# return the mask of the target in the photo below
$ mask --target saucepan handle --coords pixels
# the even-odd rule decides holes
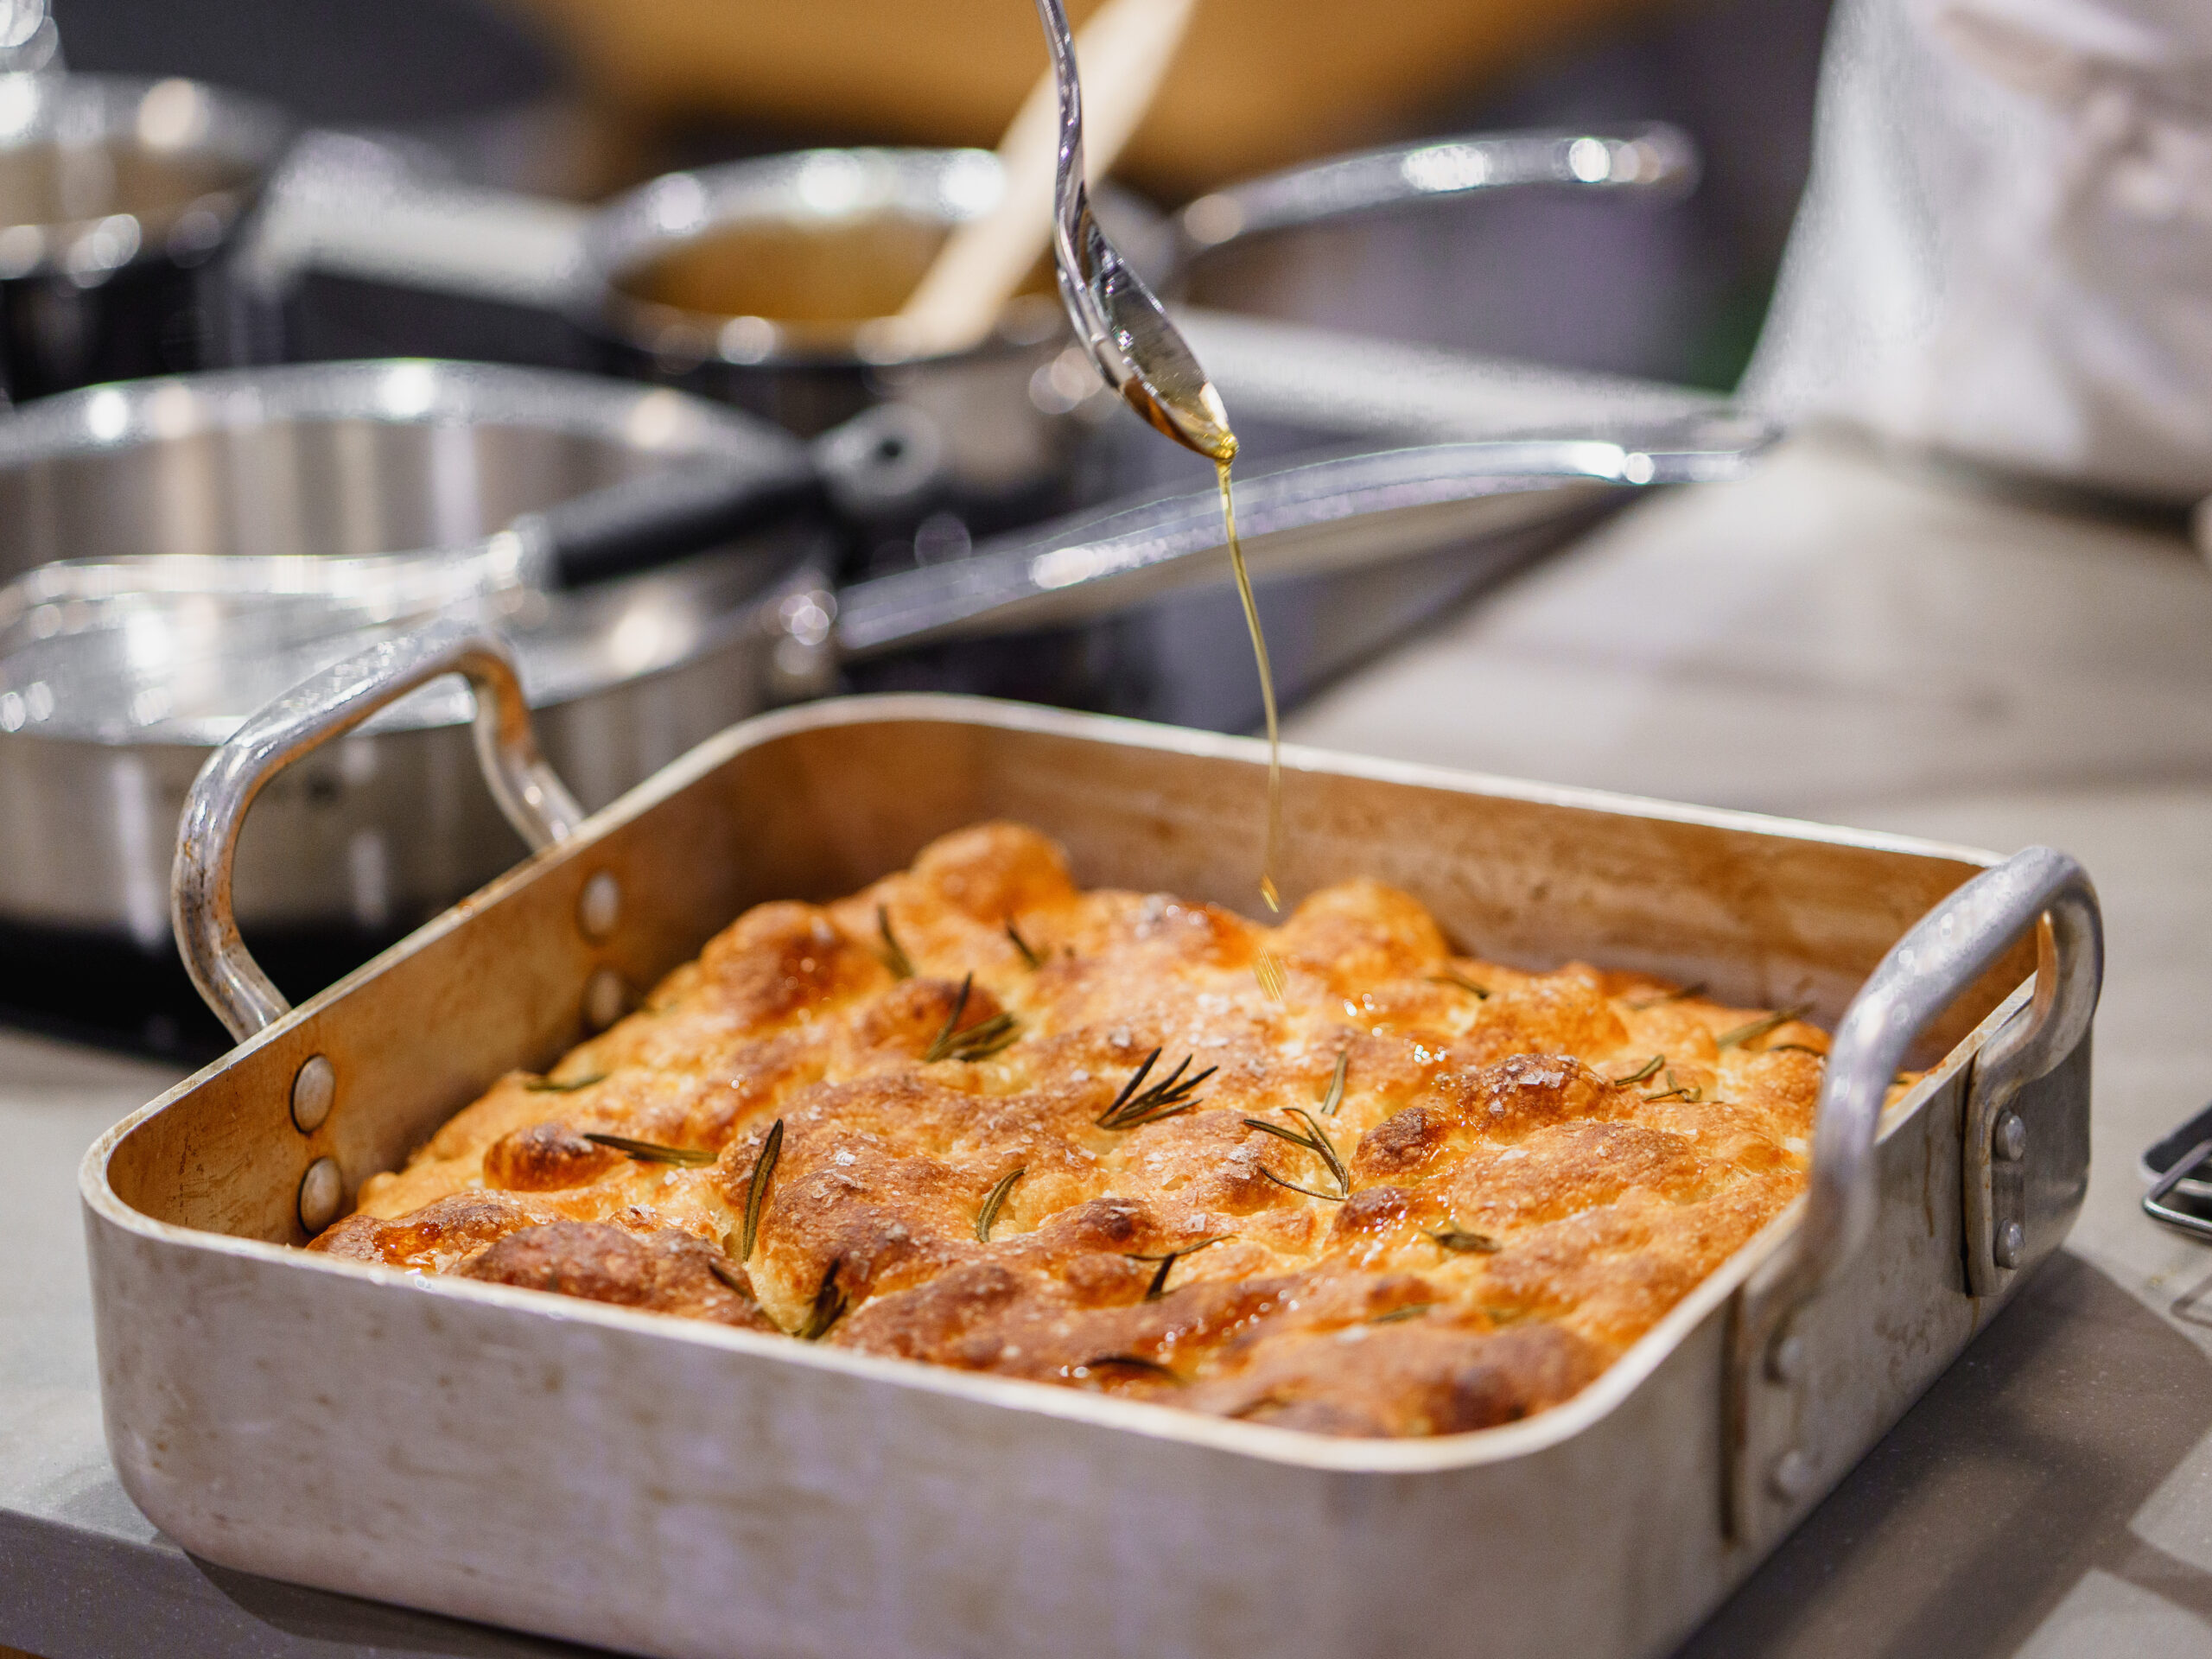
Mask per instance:
[[[1178,269],[1192,257],[1244,237],[1341,219],[1413,203],[1532,187],[1677,197],[1695,186],[1700,168],[1695,145],[1685,132],[1662,123],[1622,131],[1518,130],[1427,139],[1328,159],[1225,187],[1191,202],[1176,216],[1174,258]]]
[[[540,755],[512,650],[500,637],[476,625],[453,621],[385,640],[315,675],[250,718],[200,770],[186,803],[172,874],[171,919],[185,966],[203,997],[237,1039],[247,1039],[288,1012],[289,1005],[245,949],[236,924],[232,888],[237,840],[249,807],[264,786],[287,766],[356,728],[380,710],[424,684],[450,673],[467,679],[475,698],[474,738],[486,778],[504,815],[534,850],[568,836],[583,819],[584,812]]]
[[[1399,524],[1443,505],[1519,496],[1529,511],[1512,528],[1585,506],[1592,486],[1624,489],[1741,477],[1779,435],[1765,417],[1725,405],[1662,420],[1615,422],[1605,431],[1417,446],[1313,460],[1238,482],[1236,512],[1254,579],[1382,563],[1408,550]],[[1190,583],[1227,578],[1221,499],[1209,489],[1154,500],[1101,517],[1089,512],[987,542],[969,556],[858,582],[840,594],[836,639],[843,656],[854,660],[944,639],[1081,623]]]
[[[2032,928],[2037,935],[2038,964],[2032,995],[1980,1049],[1968,1079],[1961,1149],[1968,1293],[1980,1297],[2000,1291],[2008,1277],[2031,1265],[2024,1225],[2009,1235],[1987,1203],[1990,1162],[2022,1158],[2024,1125],[2006,1146],[2004,1120],[2018,1092],[2063,1062],[2085,1038],[2100,995],[2104,957],[2100,908],[2087,873],[2067,854],[2033,846],[1962,886],[1916,925],[1887,954],[1853,1000],[1836,1029],[1818,1100],[1806,1209],[1782,1247],[1753,1273],[1740,1292],[1732,1338],[1730,1529],[1738,1537],[1762,1536],[1797,1513],[1841,1470],[1833,1447],[1819,1444],[1820,1414],[1796,1397],[1814,1374],[1798,1317],[1869,1243],[1880,1202],[1877,1135],[1888,1090],[1915,1039]]]

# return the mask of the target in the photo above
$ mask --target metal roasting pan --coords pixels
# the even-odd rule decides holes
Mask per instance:
[[[1414,893],[1460,948],[1532,966],[1576,957],[1699,980],[1738,1003],[1807,1001],[1838,1033],[1818,1113],[1809,1192],[1571,1402],[1520,1423],[1434,1440],[1339,1440],[296,1251],[308,1230],[511,1066],[542,1067],[755,901],[848,893],[955,826],[1004,815],[1057,836],[1081,880],[1247,905],[1260,855],[1266,754],[1255,741],[982,701],[921,696],[817,702],[727,730],[585,823],[537,755],[509,658],[497,638],[447,625],[329,670],[251,721],[203,773],[185,821],[174,896],[188,962],[245,1041],[99,1140],[81,1167],[107,1437],[125,1489],[187,1550],[232,1567],[636,1652],[664,1656],[1657,1654],[1693,1629],[1902,1414],[2063,1239],[2084,1196],[2090,1023],[2102,967],[2097,901],[2078,865],[2044,848],[2009,860],[1917,841],[1297,750],[1287,754],[1290,896],[1363,874]],[[542,851],[330,989],[289,1012],[239,949],[226,904],[230,851],[252,792],[286,764],[429,677],[466,674],[493,791]],[[1885,1088],[1904,1064],[1933,1068],[1885,1111]]]

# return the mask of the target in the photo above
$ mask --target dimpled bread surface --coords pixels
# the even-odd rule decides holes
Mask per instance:
[[[1654,979],[1573,964],[1535,974],[1453,954],[1431,916],[1407,894],[1364,880],[1319,890],[1273,930],[1211,904],[1074,886],[1058,849],[1027,827],[989,823],[941,837],[905,870],[830,906],[768,902],[741,916],[622,1021],[569,1052],[544,1078],[512,1073],[455,1116],[309,1248],[405,1269],[474,1278],[1333,1435],[1431,1436],[1510,1422],[1572,1396],[1799,1192],[1827,1038],[1804,1022],[1719,1005]],[[1255,974],[1263,951],[1283,969],[1281,1001]]]

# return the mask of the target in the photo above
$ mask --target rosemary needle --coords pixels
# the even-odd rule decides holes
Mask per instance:
[[[1011,1012],[1002,1012],[963,1030],[957,1028],[973,991],[973,972],[964,977],[950,1014],[921,1058],[925,1064],[956,1058],[970,1064],[1000,1052],[1017,1039],[1019,1021]]]
[[[1290,1191],[1327,1202],[1342,1203],[1346,1201],[1345,1196],[1324,1192],[1300,1185],[1276,1175],[1271,1171],[1263,1167],[1260,1172],[1262,1177],[1275,1185]]]
[[[1027,968],[1033,971],[1043,966],[1045,959],[1023,937],[1013,919],[1009,917],[1004,924],[1004,930],[1007,937],[1018,950]]]
[[[607,1074],[602,1072],[569,1080],[556,1080],[548,1077],[538,1077],[527,1080],[523,1085],[525,1091],[537,1093],[573,1093],[604,1081]]]
[[[848,1301],[845,1294],[836,1283],[836,1276],[842,1265],[842,1257],[836,1257],[830,1262],[813,1300],[807,1319],[797,1334],[800,1340],[817,1341],[825,1336],[848,1310]]]
[[[1637,1084],[1649,1080],[1656,1074],[1663,1064],[1664,1055],[1654,1055],[1644,1065],[1634,1073],[1611,1079],[1613,1084],[1619,1085]]]
[[[757,1240],[760,1221],[785,1135],[784,1119],[776,1119],[765,1138],[750,1177],[743,1217],[739,1261],[748,1262]]]
[[[673,1147],[602,1133],[585,1132],[583,1139],[622,1154],[636,1161],[693,1167],[715,1164],[718,1154],[704,1149]]]
[[[995,1184],[988,1194],[978,1214],[975,1231],[978,1243],[989,1243],[991,1231],[1013,1187],[1026,1173],[1026,1166],[1018,1166]]]
[[[1426,1302],[1418,1302],[1402,1306],[1371,1318],[1367,1321],[1370,1325],[1404,1321],[1421,1316],[1429,1311],[1436,1304]]]
[[[1344,1090],[1349,1062],[1349,1046],[1339,1051],[1331,1083],[1319,1109],[1321,1116],[1332,1116],[1336,1115],[1341,1104]]]
[[[1428,976],[1432,982],[1451,985],[1471,994],[1480,1000],[1487,1000],[1492,994],[1490,988],[1447,967]]]
[[[1503,1248],[1499,1242],[1488,1235],[1465,1230],[1453,1226],[1426,1234],[1431,1241],[1447,1252],[1455,1254],[1475,1253],[1484,1254],[1496,1253]]]
[[[1085,1372],[1109,1366],[1124,1368],[1151,1375],[1179,1384],[1185,1380],[1168,1367],[1157,1362],[1131,1354],[1113,1353],[1096,1357],[1084,1363],[1077,1370]]]
[[[1351,1190],[1351,1177],[1332,1142],[1313,1116],[1295,1106],[1283,1109],[1299,1117],[1306,1126],[1309,1133],[1305,1135],[1255,1118],[1247,1117],[1242,1121],[1248,1127],[1274,1135],[1319,1155],[1338,1185],[1338,1202],[1349,1197]]]
[[[1775,1012],[1742,1025],[1719,1035],[1715,1039],[1716,1046],[1721,1049],[1745,1045],[1799,1019],[1809,1010],[1809,1004],[1801,1003]]]
[[[950,1041],[969,1001],[973,988],[973,976],[972,971],[963,977],[951,1009],[944,1025],[932,1039],[922,1057],[925,1062],[935,1062],[949,1057]]]
[[[709,1256],[707,1265],[713,1276],[728,1288],[741,1295],[748,1294],[750,1287],[741,1268],[721,1255]]]
[[[1209,1237],[1192,1245],[1159,1255],[1134,1254],[1128,1259],[1142,1262],[1157,1262],[1159,1266],[1142,1299],[1147,1301],[1159,1300],[1165,1294],[1166,1282],[1174,1264],[1182,1258],[1225,1240],[1231,1235],[1221,1235]]]
[[[887,906],[879,904],[877,910],[880,934],[884,946],[882,959],[894,978],[902,980],[915,977],[915,966],[892,930]]]
[[[1626,1004],[1633,1011],[1646,1011],[1672,1002],[1688,1000],[1703,995],[1708,988],[1707,982],[1699,981],[1646,1001]]]

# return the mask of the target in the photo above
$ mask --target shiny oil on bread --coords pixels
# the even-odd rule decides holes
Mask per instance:
[[[1662,982],[1574,964],[1535,974],[1457,955],[1414,899],[1370,881],[1321,889],[1272,930],[1211,904],[1075,887],[1057,848],[1026,827],[994,823],[942,837],[902,871],[829,906],[772,902],[743,914],[629,1016],[539,1077],[512,1074],[459,1114],[310,1248],[424,1273],[451,1274],[1332,1434],[1453,1433],[1515,1420],[1572,1395],[1800,1192],[1827,1037],[1789,1013],[1727,1007]],[[1280,1000],[1255,975],[1263,952],[1282,966]]]

